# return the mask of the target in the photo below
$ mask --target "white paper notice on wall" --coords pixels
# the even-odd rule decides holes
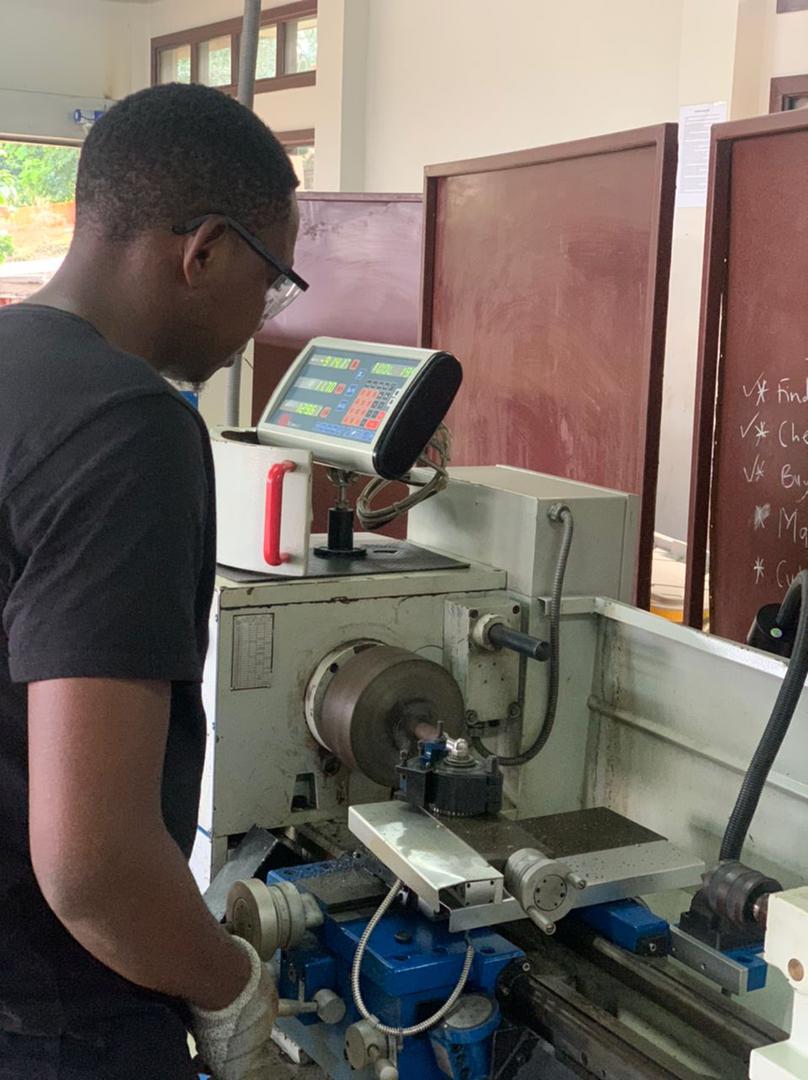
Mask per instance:
[[[706,207],[709,167],[710,135],[713,124],[727,121],[727,102],[715,102],[681,107],[679,121],[679,147],[676,204],[680,207]]]

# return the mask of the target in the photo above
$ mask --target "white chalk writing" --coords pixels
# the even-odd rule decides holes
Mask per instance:
[[[780,508],[778,523],[778,539],[787,539],[796,545],[808,548],[808,524],[804,523],[799,511],[795,509],[790,511],[785,508]]]
[[[771,504],[766,504],[764,505],[755,507],[754,516],[754,530],[764,529],[766,520],[768,519],[771,513]]]
[[[760,455],[756,455],[754,462],[751,469],[743,468],[744,475],[748,483],[753,483],[758,482],[764,477],[765,471],[765,462],[761,459]]]
[[[776,582],[778,587],[784,590],[788,588],[794,579],[804,568],[802,563],[795,567],[790,568],[787,560],[783,559],[778,562],[776,569]]]
[[[760,414],[757,412],[753,417],[746,426],[742,425],[740,426],[741,438],[745,439],[756,423]]]
[[[745,385],[742,388],[744,395],[748,398],[755,394],[757,395],[756,405],[759,406],[765,403],[768,390],[768,382],[764,377],[765,373],[763,371],[756,379],[751,388],[747,389]]]
[[[786,449],[795,444],[803,444],[808,446],[808,429],[800,430],[800,426],[793,421],[784,420],[779,424],[778,437],[781,446]]]
[[[808,376],[806,376],[805,385],[804,389],[792,389],[791,385],[791,379],[788,377],[783,377],[778,381],[777,392],[777,402],[783,404],[808,404]]]
[[[801,493],[798,502],[802,502],[808,495],[808,476],[803,477],[801,474],[794,472],[791,464],[784,464],[781,469],[780,478],[782,487],[787,490],[794,490]]]

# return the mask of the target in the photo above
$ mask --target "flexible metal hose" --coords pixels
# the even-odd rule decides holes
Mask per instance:
[[[383,1034],[398,1038],[420,1035],[435,1026],[451,1012],[464,990],[475,955],[472,943],[468,944],[460,977],[451,995],[440,1009],[427,1019],[407,1028],[385,1025],[368,1010],[362,998],[360,986],[361,965],[370,937],[395,900],[402,886],[401,880],[396,878],[387,895],[369,922],[359,940],[352,967],[351,984],[354,1005],[364,1019]]]
[[[550,643],[548,696],[543,723],[533,743],[519,754],[509,757],[497,757],[500,766],[520,766],[535,758],[544,747],[552,734],[556,718],[560,683],[560,624],[561,608],[567,564],[574,534],[574,520],[570,508],[564,504],[551,507],[549,514],[551,520],[563,524],[563,535],[555,569],[551,595],[549,618],[550,622]],[[483,756],[492,756],[492,752],[485,746],[479,737],[472,740],[474,749]]]
[[[749,828],[771,768],[785,738],[808,676],[808,570],[802,570],[793,581],[781,606],[776,623],[782,628],[792,625],[796,616],[797,626],[791,657],[769,720],[744,777],[741,788],[724,834],[720,851],[720,861],[739,861]]]

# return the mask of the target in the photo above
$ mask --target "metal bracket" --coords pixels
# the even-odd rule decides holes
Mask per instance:
[[[746,965],[696,939],[676,926],[671,926],[671,955],[686,966],[708,978],[732,994],[742,994],[756,987],[750,987],[750,968]]]
[[[598,613],[598,597],[562,597],[560,613],[562,617],[575,616],[588,616]],[[544,616],[549,616],[551,605],[551,597],[537,597],[539,613]]]

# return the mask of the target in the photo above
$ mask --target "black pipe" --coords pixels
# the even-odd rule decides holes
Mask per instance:
[[[503,623],[495,623],[488,632],[488,639],[492,645],[512,651],[531,659],[539,661],[546,661],[549,657],[549,645],[533,636],[511,628]]]
[[[720,861],[739,861],[746,837],[771,768],[785,738],[808,676],[808,571],[803,570],[794,579],[780,608],[777,623],[782,630],[790,631],[796,620],[794,645],[788,667],[769,720],[748,768],[724,834],[720,852]]]

